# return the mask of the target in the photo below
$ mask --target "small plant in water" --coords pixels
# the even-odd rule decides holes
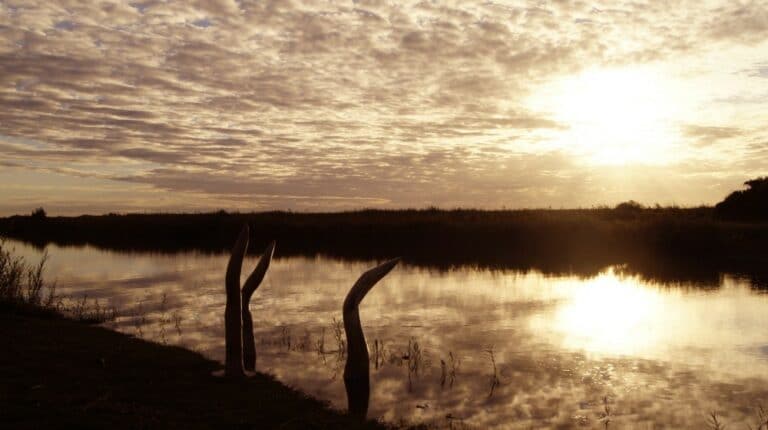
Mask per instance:
[[[181,342],[182,338],[182,330],[181,325],[183,320],[183,316],[181,314],[180,310],[176,309],[172,314],[172,319],[174,323],[174,327],[177,333],[179,342]]]
[[[324,362],[325,360],[325,327],[322,327],[320,336],[315,342],[315,350],[323,359]]]
[[[160,332],[159,334],[161,343],[167,344],[166,326],[170,321],[167,314],[167,293],[164,292],[162,295],[161,300],[159,312],[160,312],[159,324],[159,328]]]
[[[600,420],[603,424],[605,429],[608,429],[610,424],[612,420],[612,412],[608,396],[603,396],[603,411],[600,415]]]
[[[441,388],[444,388],[447,381],[449,388],[452,388],[455,381],[456,376],[456,372],[459,364],[457,359],[454,356],[452,351],[449,351],[448,360],[447,362],[443,359],[440,360],[441,366],[441,375],[440,382]]]
[[[137,337],[143,338],[144,334],[143,328],[147,321],[146,313],[143,307],[143,302],[139,301],[137,305],[132,312],[132,320],[136,333]]]
[[[755,430],[768,430],[768,412],[766,412],[762,405],[758,405],[757,408],[756,413],[758,421],[757,425],[754,429]],[[753,430],[751,426],[747,425],[750,430]]]
[[[721,422],[716,411],[714,411],[710,413],[710,414],[707,421],[708,427],[713,430],[724,430],[726,429],[725,425]]]
[[[492,372],[489,383],[490,389],[488,397],[492,397],[496,388],[500,385],[500,380],[498,376],[498,371],[496,363],[495,356],[493,348],[494,348],[492,344],[488,349],[485,350],[489,357],[490,363],[491,361]]]
[[[342,357],[346,355],[346,343],[344,335],[343,323],[341,320],[337,320],[334,316],[332,323],[332,327],[334,334],[334,338],[336,342],[338,355]]]
[[[285,347],[286,347],[287,350],[291,350],[292,338],[289,327],[287,326],[283,326],[281,327],[281,331],[280,344]]]
[[[374,339],[373,351],[371,359],[374,361],[374,367],[377,371],[383,365],[385,360],[384,347],[384,342],[378,339]]]

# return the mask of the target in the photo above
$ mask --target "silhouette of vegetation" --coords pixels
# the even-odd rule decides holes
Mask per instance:
[[[87,296],[76,299],[62,297],[56,294],[56,287],[55,283],[46,282],[43,276],[48,253],[44,253],[40,261],[36,264],[27,263],[22,257],[13,255],[7,248],[4,241],[0,239],[0,310],[4,312],[45,317],[57,317],[66,316],[79,322],[92,323],[100,323],[113,320],[117,317],[117,310],[109,307],[102,307],[97,300],[89,302]]]
[[[758,285],[765,285],[768,278],[768,222],[736,222],[715,217],[713,208],[642,207],[629,203],[613,208],[558,210],[517,210],[495,211],[465,210],[369,210],[335,213],[292,213],[288,212],[172,214],[136,214],[103,216],[49,217],[43,222],[27,216],[14,216],[0,219],[0,234],[41,246],[50,243],[61,245],[91,245],[112,250],[167,252],[187,250],[216,253],[226,252],[244,223],[249,223],[252,249],[265,249],[270,239],[282,244],[276,257],[324,255],[330,257],[357,260],[381,259],[402,256],[405,263],[444,270],[460,265],[494,269],[537,270],[550,274],[594,275],[609,265],[622,265],[624,271],[657,281],[718,283],[721,272],[749,275]]]
[[[717,217],[721,219],[751,221],[757,220],[768,221],[768,177],[761,177],[745,182],[746,190],[735,191],[729,195],[721,202],[715,206],[715,212]]]
[[[43,291],[45,284],[43,277],[43,271],[47,257],[45,253],[37,265],[30,265],[21,257],[15,256],[5,248],[5,243],[0,241],[0,302],[7,305],[16,306],[29,306],[53,307],[55,298],[55,287],[50,285],[48,296],[44,298]]]
[[[47,216],[46,211],[41,207],[39,207],[32,212],[31,217],[38,220],[45,219]]]
[[[631,200],[624,202],[620,203],[614,208],[614,212],[617,217],[624,219],[631,219],[642,215],[643,211],[646,208],[641,204],[633,200]]]

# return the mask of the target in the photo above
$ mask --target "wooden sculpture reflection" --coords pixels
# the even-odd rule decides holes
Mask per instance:
[[[275,242],[270,243],[241,291],[240,284],[240,278],[242,262],[247,250],[249,238],[249,229],[247,223],[241,231],[232,250],[226,271],[225,282],[226,296],[225,319],[225,375],[231,377],[244,377],[244,363],[246,370],[255,370],[255,344],[253,334],[253,324],[249,306],[251,297],[263,279],[271,261],[275,246]]]
[[[366,343],[360,320],[358,307],[365,296],[377,282],[389,273],[399,261],[399,257],[388,261],[363,273],[350,290],[343,304],[343,315],[344,327],[347,340],[347,359],[344,371],[344,381],[347,394],[349,413],[364,419],[367,413],[370,391],[369,368],[369,357]]]

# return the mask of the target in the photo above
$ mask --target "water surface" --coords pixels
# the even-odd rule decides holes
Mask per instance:
[[[536,272],[494,271],[461,268],[439,272],[401,264],[366,296],[360,311],[371,354],[371,403],[368,416],[393,421],[509,428],[574,428],[589,427],[638,428],[703,428],[709,412],[717,410],[732,428],[756,427],[755,407],[762,402],[768,407],[768,297],[744,280],[724,274],[717,284],[655,284],[635,276],[623,275],[620,267],[608,267],[596,277],[548,276]],[[47,277],[57,279],[58,293],[119,308],[120,317],[109,327],[144,338],[189,348],[223,361],[224,270],[228,255],[124,253],[94,249],[48,246]],[[322,258],[279,258],[279,243],[276,258],[252,302],[257,348],[257,368],[340,409],[347,408],[343,380],[341,302],[358,275],[377,262],[348,262]],[[35,262],[41,252],[15,241],[8,245]],[[256,265],[255,256],[244,262],[243,277]]]

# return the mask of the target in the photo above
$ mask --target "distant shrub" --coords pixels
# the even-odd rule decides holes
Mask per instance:
[[[741,220],[768,220],[768,177],[760,177],[744,182],[747,189],[735,191],[730,194],[721,202],[715,206],[715,216],[722,219]]]
[[[630,212],[639,212],[643,210],[644,206],[639,202],[632,200],[620,203],[613,209],[617,211]]]
[[[43,207],[40,207],[36,209],[31,213],[31,217],[37,219],[45,219],[47,216],[47,214]]]
[[[616,219],[627,220],[634,220],[641,216],[645,207],[641,204],[633,200],[629,200],[621,203],[615,206],[611,212],[611,217]]]

